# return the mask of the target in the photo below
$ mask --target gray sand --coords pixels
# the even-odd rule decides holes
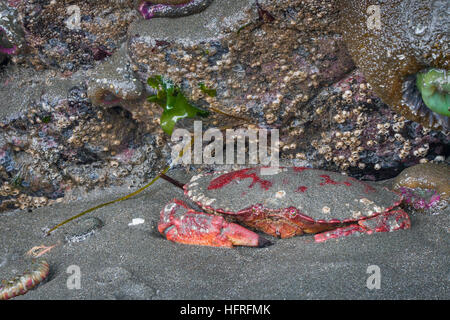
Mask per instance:
[[[105,225],[85,241],[77,243],[63,243],[44,256],[51,263],[51,273],[49,281],[17,299],[449,299],[449,211],[433,216],[412,214],[412,226],[411,230],[345,238],[316,244],[310,235],[283,240],[270,238],[275,245],[262,249],[246,248],[227,249],[179,245],[163,239],[155,229],[161,207],[174,197],[182,197],[182,191],[161,180],[148,190],[132,199],[106,207],[90,213],[90,217],[99,217]],[[20,256],[34,246],[43,244],[50,245],[56,243],[75,230],[79,222],[73,222],[56,231],[49,237],[44,237],[42,230],[94,205],[113,199],[130,191],[124,188],[91,193],[84,199],[35,210],[31,213],[16,211],[0,214],[0,278],[10,277],[15,271],[8,260],[13,256]],[[367,269],[370,265],[377,265],[381,272],[381,288],[369,290],[366,286],[368,276]],[[68,276],[67,268],[72,265],[79,265],[81,273],[81,289],[67,289]],[[186,182],[189,176],[178,170],[169,174]],[[127,226],[135,218],[143,218],[145,223],[134,226]]]

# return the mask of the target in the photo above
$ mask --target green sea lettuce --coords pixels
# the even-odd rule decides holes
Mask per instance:
[[[192,118],[197,116],[206,117],[210,114],[208,111],[199,108],[190,103],[184,95],[179,87],[173,84],[173,83],[170,79],[166,79],[160,75],[157,75],[148,79],[148,85],[155,89],[157,93],[149,97],[148,101],[156,103],[164,109],[160,120],[160,124],[164,132],[171,135],[177,121],[186,118]]]

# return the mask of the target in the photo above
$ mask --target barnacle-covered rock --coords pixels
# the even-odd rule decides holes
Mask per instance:
[[[340,8],[336,1],[315,2],[287,1],[279,2],[261,1],[256,4],[252,1],[242,1],[229,8],[226,1],[215,0],[205,11],[195,15],[174,19],[161,18],[135,22],[130,28],[129,53],[142,80],[154,75],[163,75],[181,86],[188,98],[196,104],[212,111],[210,117],[203,121],[204,127],[231,124],[280,129],[281,156],[303,165],[307,164],[319,168],[344,171],[356,177],[374,180],[394,177],[405,167],[448,155],[448,137],[443,133],[430,130],[397,114],[381,100],[360,71],[351,72],[355,67],[340,34],[336,28]],[[210,97],[199,88],[199,83],[205,83],[206,87],[216,89],[216,97]],[[216,110],[232,116],[226,118]],[[144,105],[142,112],[151,106]]]
[[[314,163],[314,166],[331,170],[345,171],[358,178],[373,180],[383,179],[395,177],[405,168],[421,162],[430,162],[445,158],[449,151],[450,138],[441,132],[428,129],[397,114],[377,97],[360,71],[354,71],[340,81],[322,90],[296,117],[292,118],[286,127],[288,134],[282,137],[281,145],[282,154],[286,157],[296,158],[304,163]]]
[[[74,2],[69,0],[59,1],[36,0],[32,1],[21,1],[17,8],[22,16],[22,22],[27,34],[27,40],[33,52],[32,64],[38,67],[42,67],[42,65],[72,72],[81,68],[91,68],[97,61],[103,59],[117,50],[124,41],[128,25],[134,20],[139,18],[139,13],[133,9],[133,1],[129,0],[121,1],[97,1],[83,0]]]
[[[297,111],[307,104],[319,91],[320,86],[328,85],[339,79],[353,68],[353,64],[337,34],[332,31],[332,21],[337,18],[336,8],[329,5],[333,2],[316,4],[311,2],[304,6],[300,6],[301,1],[280,2],[262,1],[258,3],[248,0],[231,4],[227,1],[217,0],[201,13],[176,19],[162,18],[139,21],[132,24],[129,31],[130,40],[129,44],[130,56],[136,64],[143,78],[159,74],[171,79],[185,90],[190,100],[202,106],[207,106],[236,117],[235,122],[242,122],[242,117],[262,126],[280,126]],[[203,82],[207,87],[216,89],[217,95],[213,97],[207,96],[199,86]],[[216,112],[211,121],[223,123],[223,117]]]
[[[16,107],[12,117],[4,118],[0,124],[0,211],[14,209],[31,209],[52,204],[61,200],[63,196],[69,197],[72,192],[89,190],[98,187],[127,184],[136,186],[144,182],[164,165],[169,153],[168,147],[160,146],[157,133],[153,130],[147,130],[147,124],[138,123],[129,112],[119,106],[101,110],[91,104],[87,96],[86,88],[81,84],[62,78],[54,78],[49,83],[46,72],[33,79],[33,86],[22,91],[26,98],[21,100],[13,95],[8,96],[10,106]],[[0,90],[11,92],[10,87],[19,88],[21,81],[12,81]],[[29,109],[21,110],[16,104],[20,105],[22,100]],[[30,97],[30,91],[39,93]]]
[[[374,5],[373,1],[361,0],[347,0],[342,2],[341,19],[343,35],[345,39],[349,50],[356,64],[362,71],[378,96],[398,112],[407,118],[431,128],[448,130],[450,126],[448,115],[440,113],[427,106],[417,89],[416,76],[419,72],[426,72],[429,67],[449,71],[449,33],[450,19],[448,14],[450,7],[449,2],[444,0],[413,0],[407,1],[395,0]],[[445,90],[440,94],[448,96],[449,91]],[[447,74],[445,81],[449,85],[450,80]]]
[[[32,208],[53,203],[78,185],[85,189],[126,183],[135,186],[145,181],[170,160],[170,139],[160,128],[161,107],[144,99],[153,89],[144,84],[150,76],[160,75],[174,82],[189,102],[212,113],[203,122],[203,130],[225,126],[276,129],[280,130],[280,155],[285,163],[344,172],[355,177],[374,180],[393,177],[406,167],[422,162],[434,162],[449,155],[449,137],[442,132],[430,130],[395,113],[381,101],[384,97],[374,93],[361,72],[357,70],[336,25],[340,8],[337,0],[317,1],[235,1],[215,0],[202,12],[178,18],[159,18],[144,20],[136,9],[136,1],[32,1],[13,1],[22,15],[29,51],[27,61],[48,69],[42,71],[16,64],[4,67],[0,89],[0,118],[0,209]],[[67,7],[75,4],[80,7],[80,30],[67,28]],[[182,119],[175,126],[191,129],[192,119]],[[428,84],[437,85],[436,79],[428,75],[423,81],[425,91]]]
[[[26,46],[24,33],[18,16],[16,8],[13,7],[2,1],[0,4],[0,63],[7,56],[17,56],[24,53]]]
[[[111,57],[98,66],[91,72],[88,84],[88,95],[94,105],[106,107],[122,106],[133,110],[144,97],[144,88],[142,83],[136,77],[132,69],[131,63],[124,46]]]

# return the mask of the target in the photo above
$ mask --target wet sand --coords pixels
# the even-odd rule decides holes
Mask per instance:
[[[87,196],[71,202],[33,210],[33,212],[11,211],[0,214],[0,279],[9,278],[27,266],[13,262],[34,246],[61,243],[44,256],[50,263],[51,271],[48,281],[17,299],[264,299],[450,299],[449,244],[449,209],[438,215],[411,214],[412,225],[411,229],[391,233],[357,236],[315,244],[311,235],[282,240],[268,237],[275,245],[260,249],[242,247],[231,249],[191,246],[172,243],[162,238],[156,230],[156,226],[161,208],[174,197],[183,197],[182,191],[160,179],[154,186],[134,198],[102,208],[86,216],[100,218],[105,225],[84,241],[71,243],[64,242],[66,235],[73,234],[81,222],[76,221],[63,226],[48,237],[44,237],[44,230],[90,207],[116,198],[131,191],[125,187],[91,192]],[[369,290],[366,285],[370,274],[366,272],[370,265],[378,265],[381,273],[381,288]],[[81,289],[68,289],[67,280],[71,275],[66,270],[73,265],[79,266],[81,274]],[[169,173],[183,182],[190,178],[183,170]],[[134,218],[145,219],[143,224],[128,226]]]

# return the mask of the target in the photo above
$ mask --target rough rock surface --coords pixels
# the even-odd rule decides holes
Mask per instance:
[[[376,97],[360,72],[355,67],[336,28],[340,8],[334,0],[322,1],[236,1],[216,0],[203,12],[190,16],[144,20],[136,9],[136,3],[116,0],[107,4],[94,1],[84,1],[81,6],[81,30],[70,30],[65,23],[69,1],[36,1],[9,1],[8,5],[21,19],[15,20],[26,32],[25,61],[18,55],[10,55],[2,67],[1,96],[0,161],[1,201],[4,208],[41,206],[72,192],[77,185],[83,190],[112,185],[140,186],[169,162],[170,140],[159,127],[160,107],[144,100],[153,91],[144,83],[149,76],[160,74],[180,85],[187,99],[213,113],[204,122],[203,128],[231,125],[255,128],[276,128],[280,130],[281,156],[293,164],[344,172],[358,178],[376,180],[394,177],[404,168],[420,162],[442,162],[449,153],[448,133],[427,129],[396,114]],[[198,86],[200,82],[217,90],[217,97],[206,96]],[[192,128],[192,120],[179,122],[180,127]]]
[[[176,245],[162,238],[155,229],[161,208],[174,197],[183,198],[182,191],[161,180],[139,196],[100,209],[55,231],[51,236],[44,238],[44,232],[63,220],[91,207],[129,193],[158,173],[170,160],[170,140],[158,126],[162,108],[145,101],[145,97],[154,93],[145,83],[149,76],[162,74],[179,85],[188,99],[213,113],[204,122],[204,128],[234,125],[280,129],[281,155],[286,165],[308,166],[345,172],[351,176],[374,180],[394,177],[404,168],[420,162],[443,162],[449,154],[447,132],[429,130],[396,114],[375,95],[361,73],[354,65],[335,26],[339,11],[338,1],[287,1],[216,0],[202,13],[181,18],[144,20],[136,9],[136,1],[79,1],[81,12],[81,30],[66,29],[69,1],[35,0],[31,1],[9,0],[8,5],[17,17],[23,16],[10,30],[25,28],[23,53],[4,55],[0,73],[0,279],[12,278],[24,266],[16,263],[23,254],[36,245],[56,246],[43,256],[50,262],[51,273],[47,282],[17,299],[402,299],[449,299],[448,249],[449,217],[448,207],[435,216],[419,214],[410,208],[412,226],[409,230],[314,243],[312,236],[298,237],[286,240],[274,239],[275,245],[259,250],[240,248],[230,250]],[[381,268],[381,290],[367,289],[367,268],[373,264]],[[80,291],[67,288],[68,266],[79,266],[82,275]],[[180,170],[168,173],[181,181],[188,181],[196,172]],[[199,82],[217,90],[217,97],[208,97],[198,88]],[[176,125],[192,129],[192,119]],[[327,200],[339,205],[338,197],[331,194]],[[13,37],[1,37],[16,46]],[[118,103],[102,104],[117,99]]]

